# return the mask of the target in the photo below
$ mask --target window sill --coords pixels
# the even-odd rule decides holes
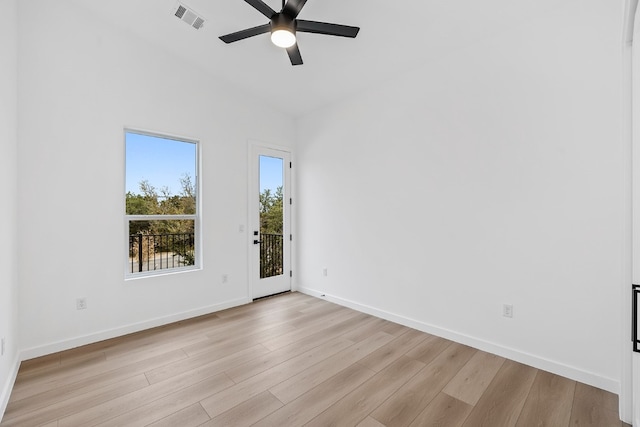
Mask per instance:
[[[203,269],[198,266],[190,266],[188,267],[176,268],[168,270],[155,270],[148,272],[142,272],[133,274],[131,273],[126,273],[124,278],[126,282],[165,276],[181,274],[200,271]]]

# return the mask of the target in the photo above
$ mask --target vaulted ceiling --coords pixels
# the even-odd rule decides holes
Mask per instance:
[[[534,21],[561,5],[574,4],[579,9],[580,0],[425,0],[405,2],[374,0],[308,0],[298,18],[357,26],[362,28],[356,39],[352,39],[305,33],[298,34],[298,41],[304,62],[301,66],[292,67],[285,51],[274,46],[266,34],[227,45],[217,38],[222,35],[266,23],[267,19],[243,0],[182,0],[183,4],[201,14],[206,20],[203,28],[196,30],[172,15],[177,0],[71,0],[97,14],[96,18],[107,21],[173,53],[187,63],[207,70],[213,78],[236,85],[257,97],[268,100],[275,108],[294,116],[303,115],[315,109],[393,78],[400,78],[402,71],[426,64],[454,50],[472,46],[477,39],[488,37],[509,37],[509,32],[524,22]],[[264,0],[275,10],[281,10],[281,0]],[[425,79],[429,78],[428,67],[425,67]]]

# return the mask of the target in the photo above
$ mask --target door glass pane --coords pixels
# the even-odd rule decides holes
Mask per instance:
[[[282,275],[283,271],[283,224],[284,220],[283,213],[283,158],[259,156],[260,182],[260,277],[265,278]]]

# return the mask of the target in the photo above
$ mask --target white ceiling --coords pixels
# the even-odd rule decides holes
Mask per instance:
[[[72,0],[78,5],[92,10],[104,19],[174,53],[189,63],[199,66],[210,72],[212,77],[238,86],[258,97],[268,100],[278,109],[296,117],[397,76],[403,71],[470,45],[481,38],[499,35],[508,37],[510,30],[524,22],[537,19],[561,5],[579,4],[579,0],[429,0],[399,1],[365,0],[308,0],[298,18],[357,26],[362,28],[356,39],[304,33],[297,34],[304,65],[291,66],[286,52],[272,45],[268,33],[227,45],[217,38],[222,35],[269,22],[266,18],[243,0],[183,0],[184,4],[206,18],[205,26],[197,31],[171,14],[177,0]],[[264,0],[275,10],[281,10],[281,0]]]

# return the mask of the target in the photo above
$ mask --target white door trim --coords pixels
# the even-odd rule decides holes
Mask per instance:
[[[634,254],[640,246],[634,227],[640,201],[640,191],[632,184],[640,179],[640,140],[634,137],[634,128],[639,129],[638,123],[634,124],[633,109],[640,99],[640,93],[633,81],[634,59],[634,30],[638,0],[625,0],[625,10],[623,35],[622,94],[623,126],[622,132],[623,144],[623,173],[624,213],[622,230],[623,234],[622,285],[621,317],[622,321],[622,360],[619,399],[619,413],[622,420],[633,425],[640,425],[640,405],[634,402],[640,401],[640,357],[633,356],[631,338],[631,282],[640,279],[640,273],[634,264]],[[636,56],[640,53],[636,46]]]

